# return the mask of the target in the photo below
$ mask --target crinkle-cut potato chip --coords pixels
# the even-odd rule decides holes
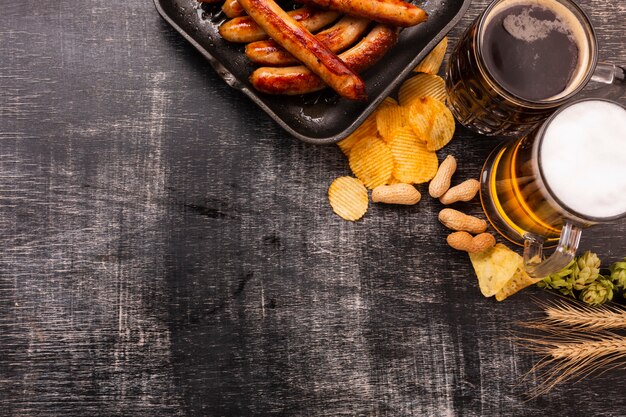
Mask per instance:
[[[350,167],[355,176],[362,181],[365,186],[372,189],[380,185],[384,185],[390,179],[394,165],[394,159],[390,149],[384,141],[376,136],[370,136],[364,138],[354,145],[350,152],[348,159]]]
[[[389,105],[394,106],[394,105],[397,106],[398,105],[398,101],[393,98],[389,96],[388,96],[384,98],[379,105],[377,109],[379,109],[384,108],[384,107]]]
[[[358,142],[362,139],[366,137],[375,136],[377,133],[377,127],[376,118],[375,114],[371,114],[370,116],[366,118],[362,124],[352,133],[345,138],[338,142],[337,144],[345,155],[349,156],[350,151],[354,146]]]
[[[423,98],[413,101],[407,109],[405,114],[407,118],[408,123],[418,137],[425,141],[427,149],[431,151],[436,151],[444,147],[452,139],[455,129],[455,121],[453,116],[449,109],[441,102],[433,97],[428,96]]]
[[[359,220],[367,212],[367,208],[369,203],[369,199],[367,195],[367,190],[361,181],[353,177],[339,177],[334,180],[328,189],[328,200],[334,212],[343,219],[353,221]]]
[[[347,176],[343,176],[335,179],[331,184],[328,190],[328,196],[330,204],[334,212],[345,220],[354,221],[359,220],[367,211],[369,202],[367,189],[359,179]]]
[[[398,105],[394,104],[386,104],[385,106],[379,107],[376,111],[376,121],[378,132],[383,139],[388,142],[395,131],[401,128],[406,124],[404,114],[404,109]]]
[[[422,61],[415,67],[413,71],[425,73],[430,74],[437,74],[439,71],[445,54],[447,49],[448,43],[448,38],[444,37]]]
[[[447,96],[445,85],[445,81],[440,77],[435,75],[420,73],[408,79],[402,83],[398,91],[398,101],[401,106],[409,106],[414,101],[422,98],[428,96],[435,98],[443,103],[445,103]]]
[[[523,270],[523,261],[521,256],[503,244],[499,243],[487,250],[479,253],[468,253],[477,277],[481,293],[486,297],[490,297],[499,293],[515,275],[520,266]]]
[[[444,104],[443,108],[443,112],[436,117],[432,126],[431,133],[426,142],[427,146],[427,149],[434,151],[440,150],[452,140],[455,130],[455,122],[454,117],[449,109]]]
[[[438,161],[436,153],[427,150],[424,142],[420,141],[410,127],[407,126],[396,131],[389,142],[389,146],[394,159],[393,178],[405,183],[416,184],[427,182],[435,176],[438,168]]]
[[[529,286],[538,282],[544,278],[531,278],[527,273],[522,264],[516,271],[511,279],[496,293],[495,297],[497,301],[502,301],[512,295]]]

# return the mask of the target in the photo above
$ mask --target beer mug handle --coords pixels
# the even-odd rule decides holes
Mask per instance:
[[[611,99],[619,99],[626,91],[626,68],[610,63],[598,62],[592,76],[591,80],[606,85],[591,92],[593,96],[598,96]]]
[[[555,250],[547,259],[543,260],[543,246],[544,240],[539,236],[527,233],[524,237],[524,264],[526,271],[531,277],[536,278],[546,277],[561,270],[571,262],[575,255],[578,247],[581,235],[582,229],[570,222],[566,221],[561,231],[559,242]]]

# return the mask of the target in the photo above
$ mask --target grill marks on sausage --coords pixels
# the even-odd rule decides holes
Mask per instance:
[[[421,9],[403,0],[298,0],[304,7],[287,13],[272,0],[225,0],[231,2],[230,6],[240,6],[248,16],[235,17],[220,26],[219,32],[226,41],[246,43],[245,53],[252,62],[261,66],[252,73],[250,80],[255,89],[270,94],[297,95],[320,90],[331,86],[339,95],[352,100],[366,100],[365,82],[357,75],[379,61],[397,42],[399,28],[417,25],[427,19],[427,14]],[[316,34],[312,34],[336,21],[342,13],[346,15],[332,26]],[[373,22],[378,22],[367,36],[362,37]]]
[[[416,25],[423,22],[427,19],[427,15],[424,10],[410,3],[400,0],[299,0],[300,3],[312,6],[316,6],[352,15],[368,18],[377,22],[402,27],[407,27]]]
[[[365,32],[371,23],[369,19],[350,16],[345,16],[333,26],[320,32],[315,35],[319,41],[328,47],[332,52],[337,53],[342,51],[355,43]],[[267,66],[282,66],[299,64],[298,60],[281,47],[274,40],[266,40],[249,43],[245,46],[245,53],[251,61],[258,65]]]
[[[242,16],[236,17],[225,22],[218,29],[221,36],[229,42],[246,43],[263,40],[268,38],[267,34],[255,21],[251,16]],[[320,10],[308,7],[303,7],[286,13],[295,20],[301,23],[304,28],[311,32],[315,32],[337,20],[340,16],[340,12]]]
[[[308,93],[320,90],[325,87],[325,83],[318,77],[304,66],[293,66],[291,67],[260,67],[253,72],[250,79],[254,87],[260,91],[270,94],[291,95],[296,95]],[[356,45],[339,55],[340,59],[354,72],[361,72],[378,62],[395,44],[398,38],[398,32],[397,28],[386,25],[379,24],[365,37]]]
[[[270,37],[305,65],[311,71],[316,74],[328,85],[342,96],[352,100],[366,100],[365,86],[360,77],[346,66],[336,54],[323,44],[305,28],[285,12],[272,0],[239,0],[244,9]]]

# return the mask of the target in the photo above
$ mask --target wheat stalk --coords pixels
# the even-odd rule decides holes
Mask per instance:
[[[519,338],[529,349],[544,357],[532,368],[529,374],[537,374],[542,381],[531,393],[533,397],[546,393],[559,384],[574,379],[582,379],[597,371],[605,372],[611,369],[623,367],[626,356],[626,336],[616,334],[608,332],[599,332],[595,334],[569,333],[563,334],[559,331],[552,331],[553,336],[545,338]]]
[[[585,330],[596,331],[610,329],[626,329],[626,309],[615,306],[604,305],[600,306],[589,306],[569,301],[556,301],[549,303],[539,303],[544,308],[545,318],[530,321],[525,323],[521,323],[522,326],[542,330],[548,329],[555,326],[566,328],[574,331]]]

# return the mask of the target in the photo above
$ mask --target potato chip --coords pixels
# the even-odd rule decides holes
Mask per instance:
[[[349,156],[350,151],[354,146],[358,142],[365,137],[374,136],[377,134],[377,129],[376,118],[375,114],[372,114],[352,133],[342,140],[336,143],[345,155]]]
[[[428,96],[423,98],[416,100],[409,106],[405,113],[408,123],[414,131],[417,136],[426,142],[426,146],[429,151],[435,151],[441,149],[452,139],[455,129],[455,121],[453,116],[449,109],[441,102],[433,97]]]
[[[504,245],[499,243],[487,250],[482,252],[469,254],[470,259],[478,279],[480,290],[485,297],[490,297],[495,295],[505,287],[515,274],[522,264],[522,257],[518,254]]]
[[[429,119],[430,113],[425,113],[415,110],[412,105],[405,113],[408,125],[412,130],[418,139],[426,143],[430,134],[430,121]],[[419,104],[419,100],[417,103]]]
[[[389,96],[386,96],[383,101],[379,104],[378,109],[382,108],[388,105],[398,105],[398,101],[393,98]]]
[[[366,212],[368,208],[368,193],[366,188],[361,181],[352,177],[344,176],[335,179],[331,184],[328,190],[328,196],[330,204],[336,214],[346,220],[355,221],[361,218]]]
[[[405,125],[404,109],[396,104],[388,103],[376,110],[376,121],[378,132],[384,141],[388,142],[395,131]]]
[[[448,43],[447,37],[444,37],[431,51],[416,67],[413,71],[425,73],[430,74],[437,74],[439,71],[445,54],[447,49]]]
[[[440,150],[450,142],[454,135],[455,129],[455,122],[454,117],[449,109],[443,105],[443,112],[436,117],[432,126],[431,133],[426,142],[428,150],[435,151]]]
[[[436,75],[420,73],[408,79],[402,83],[398,92],[398,101],[401,106],[408,106],[414,101],[429,96],[435,98],[443,103],[446,101],[447,96],[444,79]]]
[[[392,185],[400,183],[404,183],[403,182],[399,180],[392,175],[388,181],[387,180],[386,185]],[[395,164],[394,165],[395,167]]]
[[[377,186],[386,184],[391,177],[394,164],[394,160],[390,149],[383,140],[375,136],[370,136],[364,138],[354,145],[349,154],[349,164],[352,171],[358,179],[360,179],[366,187],[373,189]]]
[[[512,295],[529,286],[538,282],[544,278],[531,278],[527,273],[522,264],[516,271],[512,278],[497,292],[495,297],[497,301],[502,301]]]
[[[396,131],[389,142],[389,146],[394,160],[393,178],[405,183],[417,184],[427,182],[435,176],[438,168],[438,161],[436,153],[428,151],[425,143],[420,141],[410,127],[406,126]]]

